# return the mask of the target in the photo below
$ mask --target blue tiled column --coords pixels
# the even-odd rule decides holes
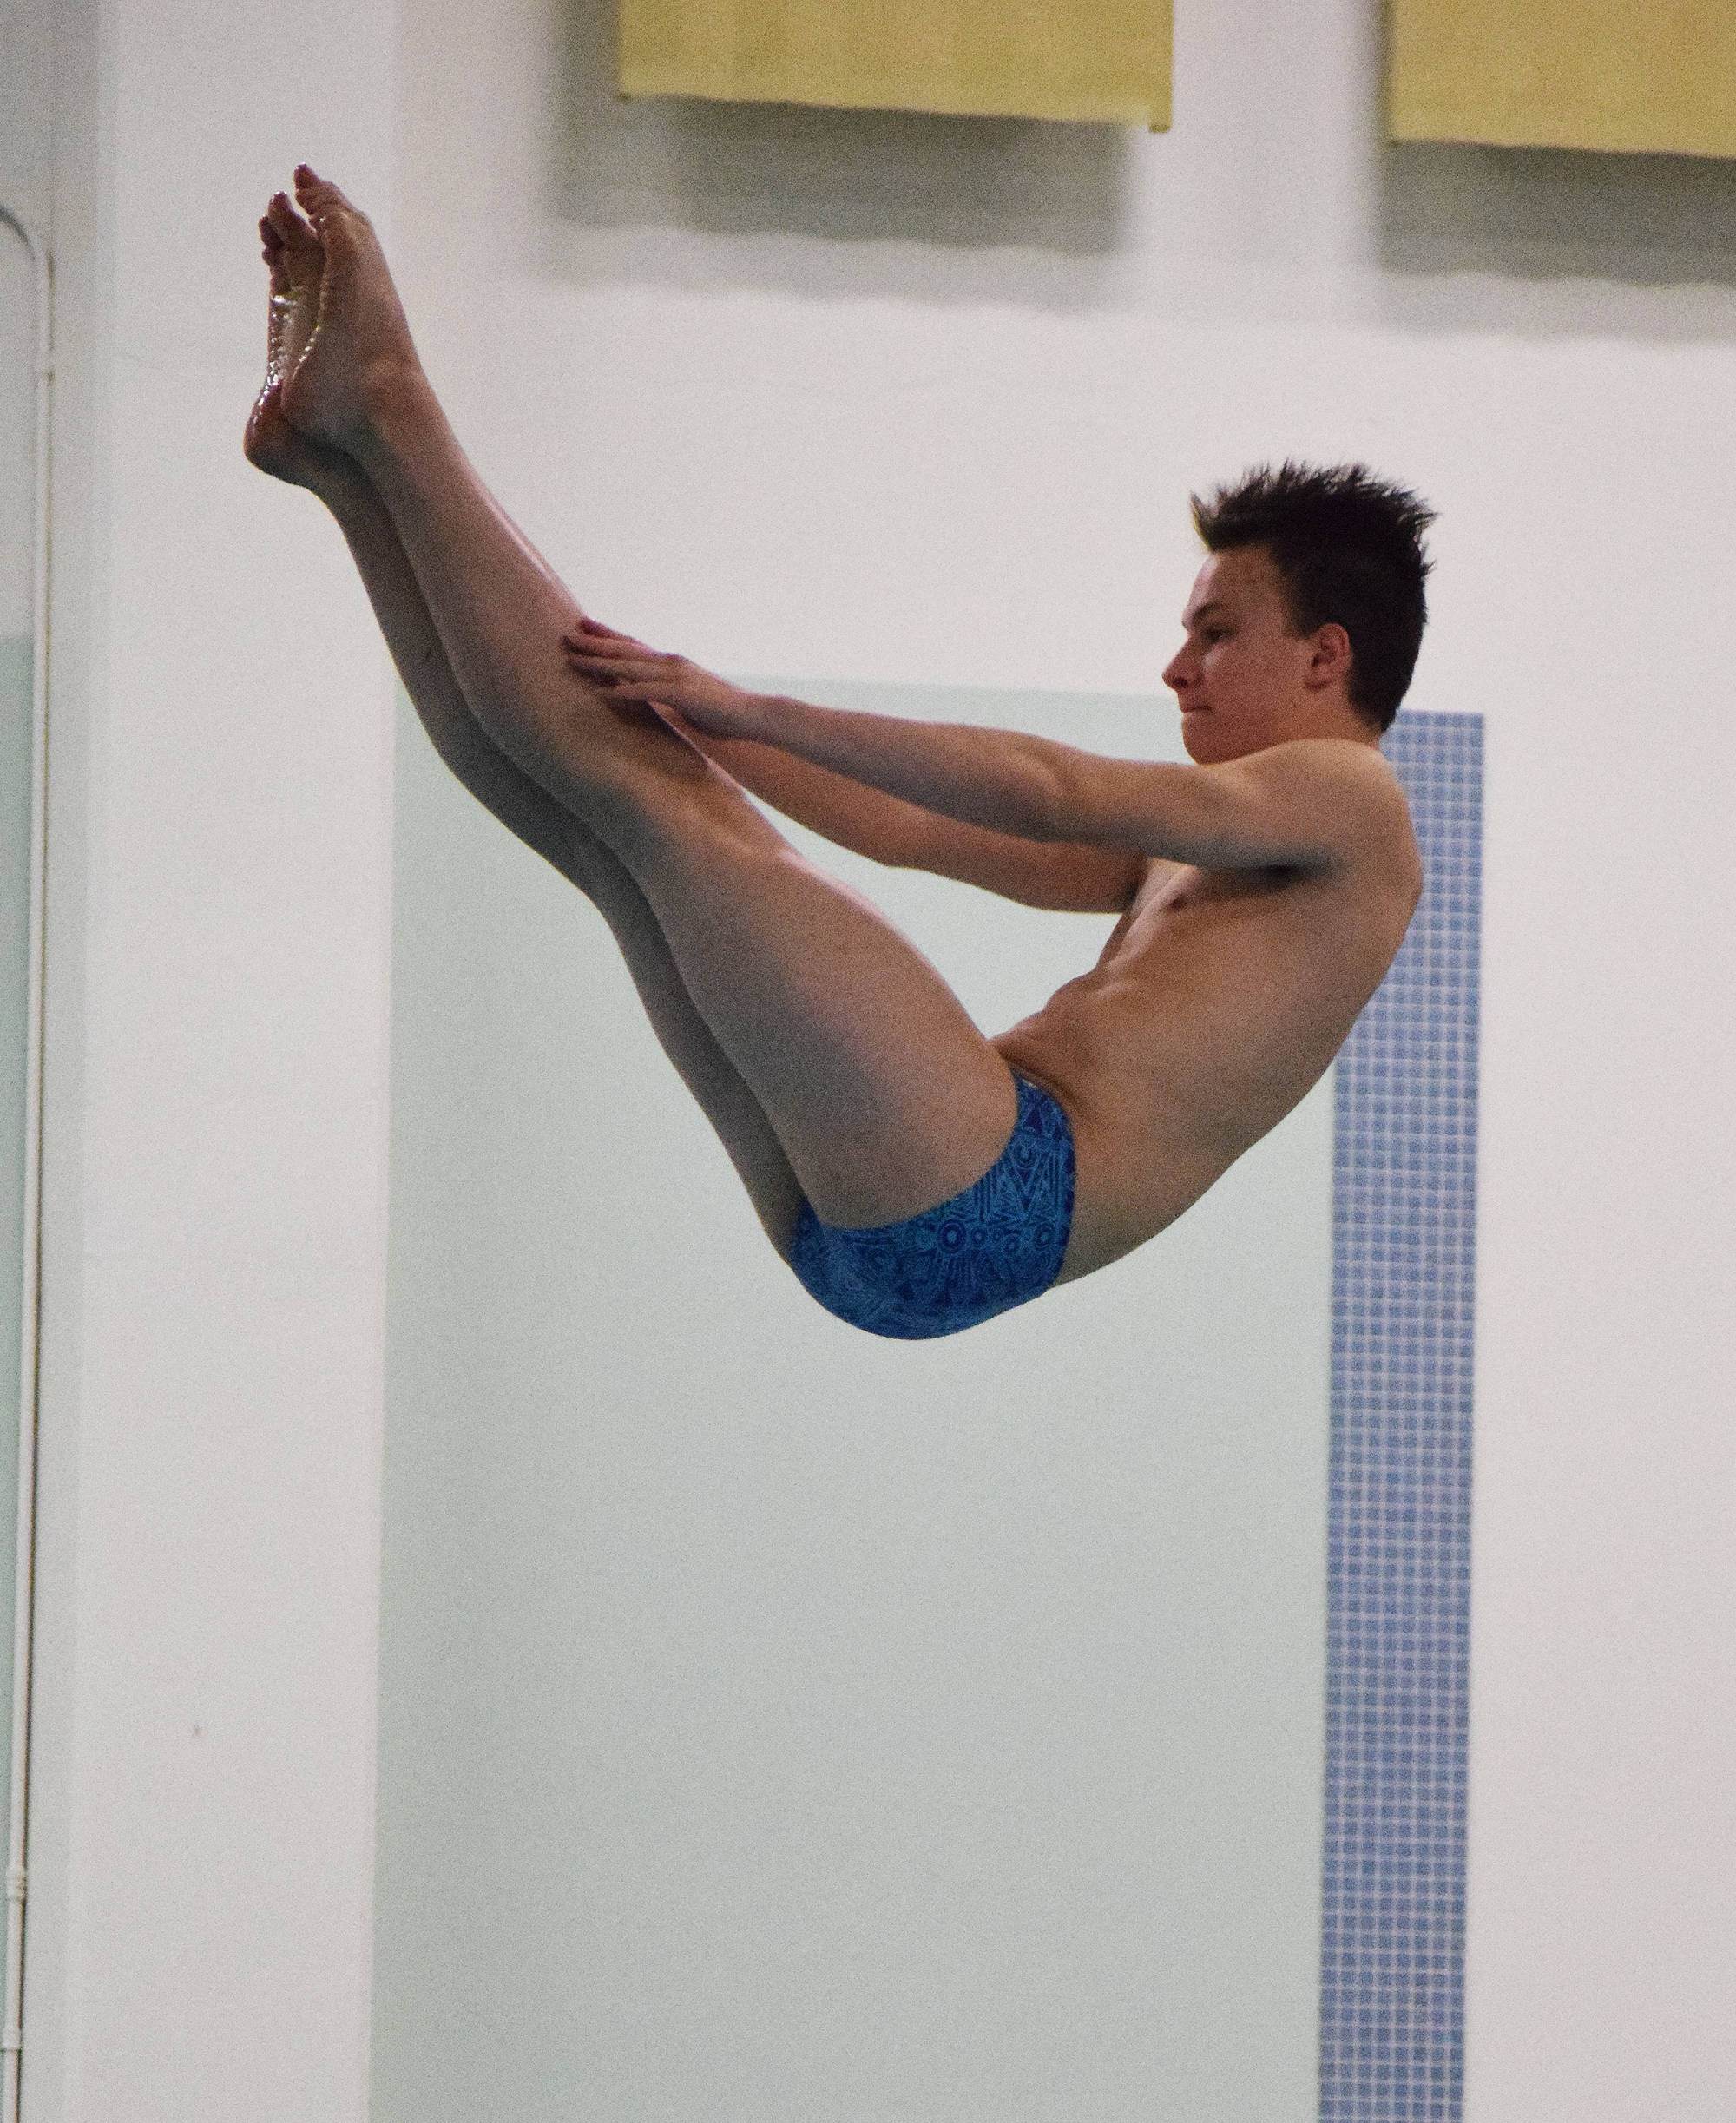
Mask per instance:
[[[1337,1073],[1325,1850],[1322,1957],[1321,2101],[1322,2123],[1454,2123],[1461,2110],[1483,725],[1481,717],[1415,713],[1400,716],[1384,747],[1409,795],[1427,876],[1424,899],[1399,957],[1343,1049]]]

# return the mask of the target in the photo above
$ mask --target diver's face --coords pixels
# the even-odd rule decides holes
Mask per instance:
[[[1187,638],[1162,674],[1181,711],[1183,743],[1191,759],[1200,765],[1235,759],[1303,733],[1296,725],[1312,698],[1305,680],[1314,662],[1314,637],[1297,634],[1281,578],[1265,548],[1248,547],[1210,555],[1200,571],[1181,619]]]

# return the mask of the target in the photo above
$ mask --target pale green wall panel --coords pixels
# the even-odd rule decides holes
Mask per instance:
[[[898,1345],[857,1334],[822,1314],[771,1252],[707,1129],[657,1050],[599,919],[450,782],[403,707],[398,765],[391,1225],[374,2037],[374,2123],[483,2113],[500,2121],[976,2123],[1022,2115],[1301,2123],[1314,2113],[1322,1789],[1332,1106],[1325,1087],[1180,1225],[1128,1261],[953,1341]],[[1109,919],[1036,914],[938,881],[877,871],[829,851],[937,961],[984,1022],[1006,1023],[1095,955]],[[830,687],[838,702],[1038,726],[1106,751],[1156,752],[1174,720],[1159,703]]]

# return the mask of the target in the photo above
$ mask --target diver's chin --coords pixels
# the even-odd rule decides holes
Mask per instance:
[[[1180,729],[1182,744],[1189,757],[1196,764],[1208,764],[1212,748],[1209,710],[1190,709],[1182,712]]]

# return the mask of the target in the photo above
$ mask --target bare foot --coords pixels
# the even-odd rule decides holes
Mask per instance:
[[[383,252],[368,220],[340,192],[303,165],[296,173],[296,194],[322,255],[314,327],[283,381],[282,406],[291,425],[316,440],[357,454],[371,437],[375,397],[420,367]]]
[[[277,194],[259,225],[265,260],[271,272],[266,380],[248,417],[243,450],[250,463],[276,478],[315,490],[353,466],[339,451],[294,429],[283,411],[283,387],[312,338],[317,320],[324,253],[313,232],[282,193]]]

